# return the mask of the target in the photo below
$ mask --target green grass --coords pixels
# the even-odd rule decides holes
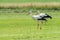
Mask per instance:
[[[47,24],[41,24],[40,22],[40,26],[42,26],[42,30],[38,29],[37,30],[37,26],[36,21],[34,21],[29,15],[23,14],[25,15],[16,13],[15,14],[13,13],[8,13],[4,14],[6,13],[1,13],[0,16],[0,40],[60,40],[60,11],[53,11],[55,12],[49,11],[44,12],[47,13],[48,13],[54,18],[50,20],[49,18],[49,22],[48,20]]]
[[[5,3],[10,3],[8,2],[13,3],[14,2],[15,3],[26,2],[60,2],[60,0],[0,0],[0,2]]]

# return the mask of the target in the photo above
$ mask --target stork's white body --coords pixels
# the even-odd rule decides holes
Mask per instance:
[[[32,15],[32,11],[29,11],[30,16],[34,19],[39,20],[37,19],[42,19],[42,17],[47,16],[45,13],[40,13],[38,10],[36,15]]]
[[[42,20],[42,17],[47,15],[45,13],[41,13],[38,11],[39,12],[35,15],[32,15],[32,11],[29,11],[30,16],[34,19],[38,21],[37,28],[39,27],[39,21],[37,20],[41,19]],[[41,21],[41,22],[42,22],[43,21]],[[40,28],[41,30],[41,27]]]
[[[42,16],[46,16],[46,14],[45,13],[41,13],[38,15]]]
[[[40,15],[33,15],[32,18],[36,19],[36,20],[41,18]]]
[[[33,15],[32,18],[38,20],[36,19],[40,19],[44,16],[46,16],[46,14],[44,13],[39,13],[41,14]]]

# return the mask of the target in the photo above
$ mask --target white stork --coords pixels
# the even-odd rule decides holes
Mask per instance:
[[[43,28],[39,27],[39,22],[41,19],[41,23],[43,23],[43,21],[47,21],[46,17],[47,18],[51,18],[52,20],[52,17],[47,14],[43,13],[40,13],[38,10],[36,15],[32,15],[32,11],[30,9],[29,13],[32,18],[36,20],[37,20],[38,24],[37,25],[37,29],[38,27],[41,29]]]

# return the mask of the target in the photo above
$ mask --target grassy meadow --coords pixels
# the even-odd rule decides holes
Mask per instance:
[[[60,2],[59,4],[60,0],[0,0],[0,40],[60,40]],[[43,28],[41,29],[43,30],[37,29],[37,24],[36,20],[33,20],[31,16],[27,15],[28,12],[25,10],[31,10],[29,9],[36,10],[42,10],[44,11],[40,11],[46,13],[52,16],[53,18],[52,19],[48,19],[47,23],[45,24],[41,24],[40,22],[40,26]],[[52,10],[54,11],[51,11]]]
[[[42,30],[38,29],[37,28],[37,22],[30,17],[32,16],[30,16],[25,13],[20,13],[22,14],[18,13],[0,13],[0,40],[60,40],[60,11],[45,11],[43,12],[47,13],[53,17],[53,19],[48,19],[48,22],[46,24],[42,24],[40,23],[41,28],[42,26]]]

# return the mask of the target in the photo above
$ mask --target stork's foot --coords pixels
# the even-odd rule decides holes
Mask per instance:
[[[42,29],[40,26],[40,31]]]
[[[37,26],[37,29],[39,29],[39,23]]]

